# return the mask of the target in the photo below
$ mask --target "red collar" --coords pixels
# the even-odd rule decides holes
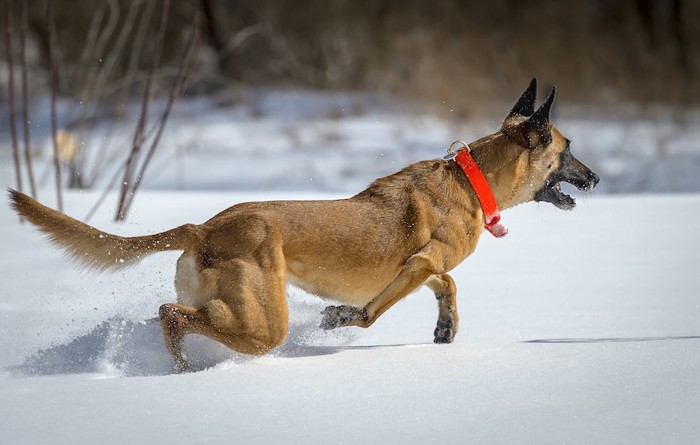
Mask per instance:
[[[490,186],[482,172],[472,156],[468,145],[462,141],[457,141],[450,146],[449,154],[445,158],[454,160],[462,169],[474,190],[481,205],[484,214],[485,228],[493,235],[498,238],[505,236],[508,232],[507,226],[500,222],[501,218],[497,203]],[[457,151],[456,154],[452,152],[452,147],[458,143],[466,147]]]

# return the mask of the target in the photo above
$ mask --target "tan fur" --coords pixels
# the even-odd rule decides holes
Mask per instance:
[[[181,369],[188,366],[181,352],[182,337],[190,332],[206,335],[246,354],[262,354],[282,343],[287,335],[287,305],[284,285],[288,281],[318,296],[339,301],[344,306],[331,306],[324,311],[324,327],[353,326],[367,327],[396,302],[426,283],[435,293],[440,305],[436,334],[450,332],[445,341],[450,341],[458,329],[455,281],[447,274],[475,250],[484,225],[482,209],[458,164],[438,159],[412,164],[396,174],[376,180],[366,190],[349,199],[322,201],[284,201],[244,203],[228,208],[201,225],[185,225],[160,234],[138,237],[123,237],[107,234],[51,209],[18,192],[9,192],[14,208],[83,266],[100,270],[130,264],[146,255],[166,250],[184,250],[177,264],[176,285],[179,304],[162,305],[160,317],[168,348]],[[492,186],[501,210],[530,201],[566,145],[563,136],[552,127],[552,144],[528,150],[505,130],[470,143],[474,157]]]
[[[80,267],[98,271],[129,266],[139,261],[143,256],[158,252],[173,250],[183,250],[192,238],[186,234],[192,231],[195,226],[185,225],[156,235],[133,237],[123,237],[106,233],[47,207],[20,192],[9,190],[11,202],[15,210],[24,218],[36,226],[48,237],[51,242],[64,249],[67,256]]]

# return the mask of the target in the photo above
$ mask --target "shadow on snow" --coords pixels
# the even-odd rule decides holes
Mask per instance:
[[[158,320],[154,319],[141,322],[130,321],[120,317],[113,317],[102,322],[85,334],[76,337],[64,344],[53,345],[35,352],[28,356],[22,364],[7,368],[11,373],[27,376],[40,376],[66,374],[98,374],[115,377],[168,375],[175,373],[174,363],[165,346]],[[295,317],[290,320],[288,337],[285,343],[266,355],[273,357],[306,357],[332,354],[345,350],[357,350],[405,345],[363,346],[348,346],[354,335],[351,330],[322,331],[318,327],[321,305],[298,302],[294,306]],[[198,372],[226,362],[235,364],[255,360],[255,357],[239,354],[216,342],[195,334],[185,337],[184,354]]]
[[[687,340],[700,339],[700,336],[657,336],[655,337],[625,337],[581,338],[565,338],[543,339],[538,339],[523,341],[523,343],[544,343],[555,344],[562,343],[566,344],[577,343],[599,343],[622,342],[643,342],[658,341],[681,340]]]

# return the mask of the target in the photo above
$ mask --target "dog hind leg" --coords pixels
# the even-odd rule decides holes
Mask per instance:
[[[199,273],[200,280],[212,282],[201,283],[203,288],[211,289],[215,293],[216,297],[208,301],[199,309],[179,304],[163,304],[160,309],[160,319],[167,348],[175,360],[178,369],[183,371],[192,370],[191,366],[183,355],[182,346],[185,335],[193,333],[203,335],[221,343],[238,352],[251,355],[261,355],[280,345],[287,337],[288,317],[283,267],[278,258],[266,257],[264,263],[266,267],[261,266],[259,261],[234,259]]]
[[[258,332],[242,329],[236,325],[229,307],[221,300],[212,300],[204,308],[199,310],[179,304],[165,304],[160,307],[159,315],[167,349],[175,360],[177,370],[187,372],[193,369],[183,354],[183,341],[186,334],[200,334],[219,342],[238,352],[250,355],[262,355],[269,351],[283,342],[286,335],[266,335],[264,327]],[[221,317],[221,312],[228,312],[228,316]],[[217,312],[217,316],[212,316],[211,312]],[[230,320],[223,322],[225,317]]]
[[[184,336],[192,330],[192,326],[196,324],[202,325],[206,325],[207,321],[206,315],[197,309],[179,304],[163,304],[159,310],[159,318],[165,341],[166,347],[175,361],[177,370],[183,372],[193,370],[183,355],[182,347]]]

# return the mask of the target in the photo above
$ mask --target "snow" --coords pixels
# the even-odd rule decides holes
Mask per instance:
[[[0,293],[0,401],[0,433],[3,443],[369,443],[694,443],[700,435],[700,380],[696,377],[700,364],[700,281],[696,276],[700,262],[700,194],[609,196],[578,197],[578,208],[568,213],[545,204],[529,204],[502,213],[510,235],[498,240],[485,233],[476,252],[452,273],[458,287],[461,330],[453,345],[431,343],[438,310],[433,296],[426,288],[404,299],[367,330],[348,328],[327,332],[317,328],[325,302],[290,287],[291,326],[287,343],[264,358],[243,357],[203,338],[189,338],[186,350],[201,371],[192,374],[176,375],[153,319],[160,304],[172,301],[175,252],[150,257],[132,269],[98,275],[78,272],[27,224],[21,224],[5,204],[0,207],[2,289]],[[150,233],[187,222],[201,222],[227,206],[246,200],[339,197],[343,193],[297,192],[178,192],[143,190],[127,223],[119,226],[109,221],[109,212],[101,212],[91,222],[99,228],[122,234]],[[66,195],[68,213],[81,218],[98,197],[97,191]],[[112,209],[116,198],[111,195],[105,208]]]

